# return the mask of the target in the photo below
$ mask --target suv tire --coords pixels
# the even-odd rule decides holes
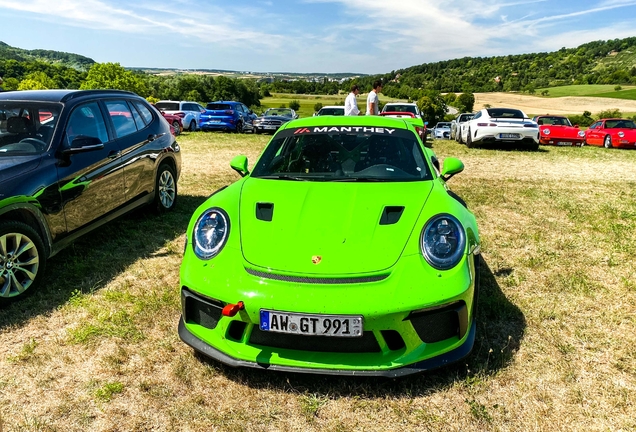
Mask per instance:
[[[0,222],[0,304],[23,298],[33,292],[41,282],[46,265],[47,259],[45,247],[40,235],[35,229],[26,223],[15,221]]]
[[[171,210],[175,207],[177,198],[177,183],[174,170],[168,163],[162,163],[159,167],[157,174],[155,185],[155,192],[154,207],[158,213],[163,213]]]

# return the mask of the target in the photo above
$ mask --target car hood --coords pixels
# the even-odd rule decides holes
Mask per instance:
[[[560,137],[577,138],[581,129],[570,126],[550,125],[540,125],[539,128],[542,135],[545,135],[544,131],[547,129],[551,132],[548,136],[553,137]]]
[[[393,182],[371,183],[291,181],[248,178],[243,185],[240,200],[240,220],[241,244],[244,258],[252,265],[276,271],[314,275],[340,275],[376,272],[388,269],[397,262],[413,230],[418,217],[432,189],[432,182],[428,181],[397,183]],[[263,214],[258,211],[268,208],[268,204],[273,204],[271,221],[263,220]],[[393,217],[389,224],[381,217],[388,211]],[[398,220],[394,218],[400,207],[405,207]],[[384,209],[388,206],[399,208]]]
[[[41,155],[31,155],[29,156],[20,156],[14,157],[0,156],[0,186],[3,182],[7,181],[16,176],[27,173],[35,169],[40,163],[41,159]]]

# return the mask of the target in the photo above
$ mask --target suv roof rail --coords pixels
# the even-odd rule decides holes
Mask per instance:
[[[113,94],[131,95],[138,96],[136,93],[128,91],[111,89],[100,89],[98,90],[80,90],[72,92],[64,96],[61,100],[61,102],[65,102],[72,99],[83,96],[90,95],[109,94]]]

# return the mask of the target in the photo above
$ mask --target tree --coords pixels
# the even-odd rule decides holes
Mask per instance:
[[[289,108],[290,108],[295,111],[297,111],[299,110],[301,106],[299,101],[297,100],[291,100],[289,103]]]
[[[469,92],[466,92],[459,95],[456,100],[455,104],[460,112],[472,112],[474,108],[475,99],[474,94]]]
[[[128,71],[118,63],[95,63],[90,69],[85,81],[81,84],[80,89],[116,89],[130,91],[145,97],[149,96],[149,91],[148,87],[142,78],[130,71]]]
[[[314,108],[313,106],[315,112],[318,112],[321,108],[322,110],[323,104],[321,102],[317,102],[314,106]]]
[[[50,89],[54,89],[58,87],[55,81],[49,77],[43,72],[33,72],[26,75],[24,79],[18,84],[17,90],[35,90]]]

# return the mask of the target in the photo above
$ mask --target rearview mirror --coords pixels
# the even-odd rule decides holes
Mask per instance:
[[[246,156],[242,155],[238,155],[231,160],[230,165],[232,169],[233,169],[243,177],[249,174],[248,165],[248,160]]]
[[[463,171],[464,169],[464,165],[459,159],[451,157],[447,157],[444,161],[442,170],[440,175],[446,182],[453,176]]]

